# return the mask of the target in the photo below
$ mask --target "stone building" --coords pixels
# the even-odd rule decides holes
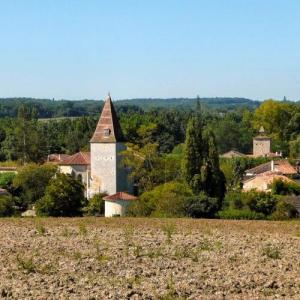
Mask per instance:
[[[57,163],[62,173],[69,174],[83,183],[85,187],[86,198],[90,198],[94,195],[100,193],[107,193],[110,198],[107,198],[105,206],[107,210],[106,216],[118,215],[122,216],[126,210],[128,205],[135,197],[125,192],[133,193],[133,186],[129,179],[129,171],[121,163],[122,157],[122,153],[126,148],[123,134],[110,96],[108,96],[105,101],[103,109],[94,133],[90,141],[90,152],[78,152],[73,155],[57,154],[52,154],[48,156],[48,162]]]
[[[128,179],[128,170],[121,165],[122,153],[126,148],[124,141],[124,138],[110,95],[106,99],[101,115],[92,138],[90,142],[91,170],[90,182],[88,192],[88,198],[100,192],[105,192],[110,195],[125,191],[132,192],[132,186]]]
[[[253,156],[257,157],[262,156],[268,156],[271,152],[271,139],[270,137],[266,135],[264,128],[263,129],[262,125],[259,131],[259,135],[253,138]]]

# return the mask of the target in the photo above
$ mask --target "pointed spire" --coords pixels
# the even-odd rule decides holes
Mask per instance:
[[[95,143],[111,143],[120,142],[124,141],[124,140],[121,128],[110,96],[109,92],[105,100],[104,106],[93,136],[90,142]]]
[[[265,132],[264,127],[262,125],[259,130],[260,135],[261,134],[264,134]]]

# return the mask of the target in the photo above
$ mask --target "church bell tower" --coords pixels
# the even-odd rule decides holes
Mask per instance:
[[[128,180],[128,174],[125,168],[121,166],[121,152],[126,150],[123,134],[110,96],[109,94],[105,101],[104,106],[99,120],[97,124],[96,129],[90,142],[91,158],[91,175],[88,195],[90,197],[101,192],[105,192],[109,195],[119,192],[131,190]]]

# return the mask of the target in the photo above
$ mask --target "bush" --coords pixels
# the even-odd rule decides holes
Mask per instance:
[[[105,203],[103,199],[103,197],[107,196],[107,194],[103,193],[102,193],[94,195],[94,196],[89,200],[87,205],[83,210],[86,215],[93,216],[97,216],[104,215]]]
[[[219,208],[219,202],[217,198],[213,198],[209,197],[204,193],[203,192],[198,195],[199,196],[188,197],[185,204],[186,208],[185,207],[186,212],[185,215],[190,217],[197,218],[213,218],[218,210]]]
[[[276,180],[274,180],[271,187],[272,189],[272,194],[279,195],[300,195],[300,185],[296,183],[292,182],[288,182],[280,179]]]
[[[218,212],[218,216],[222,219],[232,219],[239,220],[243,219],[248,220],[261,220],[266,218],[264,214],[251,211],[247,209],[240,209],[242,210],[234,209],[225,209],[227,210],[220,211]]]
[[[10,189],[11,185],[12,187],[13,180],[16,175],[16,173],[12,172],[3,172],[5,173],[0,173],[0,187],[6,189]]]
[[[271,219],[276,220],[284,220],[297,217],[298,216],[298,212],[294,206],[293,205],[282,200],[281,200],[277,202],[276,209],[271,216]]]
[[[74,179],[70,176],[65,174],[57,174],[56,178],[52,178],[49,184],[46,189],[45,196],[36,202],[36,209],[37,215],[42,216],[77,216],[82,214],[82,208],[85,204],[84,193],[84,187],[79,181]]]
[[[18,193],[21,200],[19,204],[22,210],[27,209],[30,204],[34,204],[36,201],[44,196],[46,188],[49,182],[54,175],[57,171],[57,166],[48,164],[42,165],[29,164],[21,169],[21,170],[14,178],[13,183],[13,187],[19,191]]]
[[[182,183],[174,182],[169,182],[158,186],[151,191],[143,193],[139,199],[135,201],[128,209],[128,215],[135,216],[143,216],[166,217],[179,217],[185,215],[185,204],[186,198],[192,196],[192,193],[188,186]]]
[[[12,196],[6,195],[8,196],[1,196],[0,199],[0,217],[5,217],[12,216],[15,212],[15,208],[14,210],[15,204],[13,200]]]
[[[254,211],[258,213],[262,213],[267,216],[268,215],[272,214],[276,207],[277,199],[278,198],[274,197],[271,193],[260,192],[256,191],[249,191],[251,192],[243,193],[243,203],[252,211]]]
[[[228,208],[237,209],[241,209],[245,206],[243,202],[244,194],[246,193],[238,192],[239,191],[233,192],[234,191],[230,192],[229,192],[225,195],[223,208],[225,209]]]

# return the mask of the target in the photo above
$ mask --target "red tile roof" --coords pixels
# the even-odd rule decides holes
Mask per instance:
[[[103,109],[95,131],[91,140],[89,141],[92,143],[109,143],[120,142],[124,140],[123,135],[117,116],[110,96],[108,96],[105,101]]]
[[[104,197],[103,200],[115,201],[120,200],[130,201],[135,200],[138,198],[134,196],[125,192],[118,192],[118,193]]]
[[[48,158],[47,161],[50,162],[57,163],[65,160],[71,156],[67,154],[54,153],[49,155],[48,154]]]
[[[271,161],[257,166],[251,169],[246,170],[245,172],[246,176],[254,175],[260,174],[268,171],[272,171],[279,172],[285,175],[288,175],[297,174],[297,172],[295,168],[286,160],[282,159],[283,160],[274,160],[274,170],[272,170],[272,163]]]
[[[90,152],[79,152],[67,158],[66,159],[59,162],[60,165],[90,165]]]

